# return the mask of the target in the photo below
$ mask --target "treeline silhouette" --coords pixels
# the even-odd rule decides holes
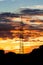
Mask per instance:
[[[31,64],[35,65],[36,64],[40,65],[38,64],[43,65],[43,45],[39,47],[40,48],[34,49],[31,53],[25,54],[18,54],[11,52],[5,54],[3,50],[0,50],[0,61],[1,65],[3,64],[1,63],[8,64],[14,64],[12,65],[17,64],[21,64],[22,63],[31,65]]]

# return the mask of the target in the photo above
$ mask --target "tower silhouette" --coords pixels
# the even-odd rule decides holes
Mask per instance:
[[[20,39],[20,54],[24,54],[24,49],[23,38],[23,27],[22,16],[21,17],[21,22],[20,26],[21,24],[20,32],[21,30]]]

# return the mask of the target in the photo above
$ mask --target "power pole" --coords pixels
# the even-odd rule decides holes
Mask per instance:
[[[22,16],[21,17],[21,27],[20,32],[21,30],[20,39],[20,54],[24,54],[24,49],[23,38],[23,27]]]

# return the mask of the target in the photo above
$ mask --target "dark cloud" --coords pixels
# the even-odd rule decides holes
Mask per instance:
[[[11,21],[10,19],[7,19],[5,17],[9,17],[10,16],[10,17],[13,17],[18,15],[14,15],[10,13],[7,14],[7,13],[4,13],[0,15],[1,18],[0,18],[0,38],[6,39],[7,37],[11,39],[15,38],[15,37],[22,38],[22,39],[28,39],[28,38],[33,36],[35,37],[36,34],[36,37],[41,35],[42,36],[43,34],[40,34],[41,32],[43,32],[43,24],[39,25],[38,26],[34,24],[33,26],[32,24],[24,24],[23,22],[13,22],[13,21]],[[24,30],[27,30],[30,31],[27,33],[24,32]],[[34,22],[34,21],[31,21],[31,22]],[[13,30],[14,32],[11,32]],[[18,32],[15,32],[15,31],[18,31]],[[34,32],[36,30],[36,32]],[[33,10],[32,11],[33,12]],[[19,32],[19,31],[21,31]],[[38,11],[38,10],[37,11]],[[31,11],[30,11],[31,12]],[[24,13],[25,13],[25,12]],[[34,30],[34,31],[33,31]],[[32,32],[33,31],[33,32]],[[38,32],[37,32],[38,31]]]
[[[24,38],[24,39],[28,39],[29,37],[37,35],[36,36],[40,36],[40,34],[39,34],[40,32],[43,32],[43,29],[41,29],[39,27],[33,27],[34,26],[28,25],[28,24],[21,25],[21,23],[19,22],[14,23],[13,25],[12,24],[0,24],[0,36],[1,38],[6,39],[7,37],[13,39],[13,38],[18,37],[18,38],[22,38],[23,39]],[[27,33],[25,33],[24,30],[27,30],[30,31],[30,32]],[[31,31],[36,30],[38,31],[38,33],[37,32],[31,32]],[[11,30],[14,30],[14,32],[11,32]],[[15,31],[18,31],[18,32],[15,32]],[[12,22],[13,23],[13,22]],[[18,24],[17,24],[18,23]],[[22,23],[23,24],[23,23]],[[13,26],[14,25],[14,26]],[[20,32],[19,32],[20,31]]]
[[[38,14],[43,14],[43,10],[37,9],[33,9],[25,8],[27,9],[22,9],[20,12],[23,14],[28,14],[32,15],[35,14],[33,15]]]

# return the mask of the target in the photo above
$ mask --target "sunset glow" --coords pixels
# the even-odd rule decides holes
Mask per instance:
[[[4,50],[5,52],[6,53],[10,51],[12,52],[19,53],[19,54],[23,53],[23,54],[32,52],[33,49],[37,48],[41,45],[43,45],[43,19],[42,21],[43,16],[39,16],[38,14],[37,16],[31,15],[33,16],[29,15],[24,15],[26,16],[22,15],[20,17],[20,15],[17,17],[4,17],[5,21],[4,19],[4,23],[2,18],[2,21],[0,23],[0,49]],[[5,22],[6,20],[7,22]],[[8,21],[9,21],[10,22],[8,22]]]

